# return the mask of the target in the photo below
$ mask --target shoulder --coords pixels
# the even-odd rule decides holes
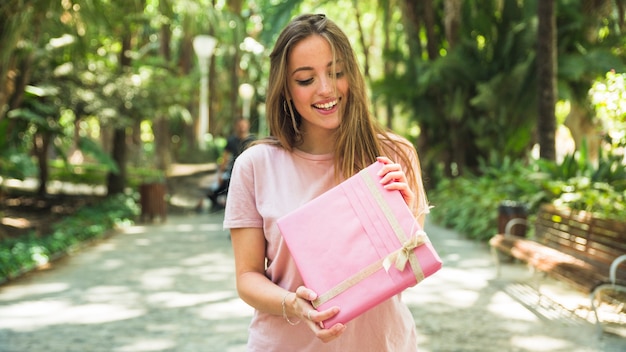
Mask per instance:
[[[238,163],[243,164],[243,163],[252,165],[255,164],[265,164],[277,158],[279,155],[287,153],[282,147],[275,145],[264,143],[259,143],[257,144],[253,144],[246,148],[239,156],[236,161]]]
[[[393,132],[387,132],[387,136],[390,141],[407,145],[412,145],[410,141],[407,138]]]
[[[407,153],[411,154],[415,153],[415,145],[406,138],[395,133],[389,132],[384,135],[380,136],[385,151],[390,152],[394,154],[403,153]]]

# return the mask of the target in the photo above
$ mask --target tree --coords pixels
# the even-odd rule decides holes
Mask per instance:
[[[554,1],[539,1],[537,9],[538,19],[537,44],[537,64],[538,100],[537,131],[540,150],[540,157],[545,159],[552,160],[556,160],[556,147],[555,143],[556,123],[555,111],[556,101],[556,31],[555,6]]]
[[[47,193],[47,186],[49,175],[48,162],[50,147],[54,138],[61,133],[58,122],[60,116],[59,109],[55,96],[58,92],[54,87],[44,88],[29,86],[26,90],[24,101],[21,107],[10,111],[8,115],[9,118],[21,120],[26,126],[32,126],[34,132],[30,137],[32,144],[32,149],[37,161],[39,171],[38,175],[39,181],[39,186],[37,190],[37,196],[44,197]]]
[[[45,14],[51,6],[50,2],[42,1],[30,1],[8,0],[0,4],[0,46],[2,49],[0,52],[0,121],[9,109],[9,100],[15,92],[19,92],[23,86],[18,83],[19,78],[25,76],[20,74],[18,67],[19,62],[18,53],[15,49],[17,44],[20,40],[26,40],[31,39],[30,35],[34,33],[33,29],[40,27]],[[22,51],[27,54],[30,51]]]
[[[549,76],[537,73],[545,62],[537,42],[548,38],[538,34],[539,1],[386,0],[359,2],[352,0],[325,1],[291,0],[279,2],[272,0],[241,1],[189,0],[9,1],[0,4],[0,132],[0,146],[11,146],[10,150],[34,155],[31,141],[17,138],[35,130],[20,118],[6,119],[6,112],[28,107],[33,100],[53,106],[66,116],[52,146],[67,132],[78,146],[84,124],[90,122],[89,138],[101,138],[100,145],[121,164],[144,163],[166,170],[171,156],[187,162],[211,160],[209,155],[195,152],[194,116],[197,105],[197,67],[191,43],[195,34],[212,34],[220,40],[211,65],[210,93],[211,133],[218,136],[224,133],[239,110],[238,82],[252,83],[258,87],[256,98],[262,103],[267,69],[266,57],[239,46],[245,37],[251,37],[270,49],[277,34],[296,13],[323,10],[357,40],[353,43],[371,86],[373,110],[388,126],[416,141],[427,179],[435,183],[440,174],[450,176],[477,171],[482,159],[499,160],[505,157],[524,158],[539,135],[554,129],[539,125],[539,112],[541,80]],[[596,125],[586,96],[594,80],[611,69],[624,72],[624,0],[603,1],[557,0],[553,9],[556,20],[558,97],[552,98],[572,101],[572,112],[566,121],[578,143],[594,136]],[[112,194],[125,188],[123,168],[108,167]],[[138,126],[152,126],[157,161],[144,143]],[[34,98],[25,93],[27,86],[58,89],[58,96]],[[44,49],[63,38],[71,38],[70,44],[52,51]],[[554,111],[554,103],[543,101],[541,110]],[[3,170],[11,163],[0,160]],[[51,74],[64,68],[63,76]]]
[[[584,144],[588,146],[590,158],[595,158],[601,142],[600,127],[590,103],[589,91],[595,81],[611,70],[623,73],[626,69],[624,64],[626,57],[622,49],[626,43],[624,20],[625,9],[623,0],[578,1],[560,0],[557,8],[558,12],[557,21],[559,50],[558,55],[558,71],[559,99],[570,101],[571,108],[564,122],[570,131],[578,149]]]
[[[476,171],[481,160],[488,158],[491,154],[521,156],[528,150],[532,126],[528,118],[536,100],[536,87],[532,87],[535,75],[530,75],[534,58],[533,53],[529,48],[536,38],[533,29],[529,24],[529,11],[519,2],[510,1],[464,2],[452,0],[431,8],[424,2],[405,1],[404,5],[409,53],[405,59],[411,69],[401,78],[403,86],[413,88],[405,91],[402,97],[420,126],[418,145],[429,178],[435,180],[440,169],[444,175],[451,176]]]

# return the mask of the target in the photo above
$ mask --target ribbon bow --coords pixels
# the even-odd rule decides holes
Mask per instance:
[[[387,273],[393,262],[395,267],[399,272],[404,270],[409,259],[410,254],[414,249],[428,241],[427,234],[423,230],[419,230],[404,243],[401,248],[393,252],[386,257],[385,258],[382,264]]]

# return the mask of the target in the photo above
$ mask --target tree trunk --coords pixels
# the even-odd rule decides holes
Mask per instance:
[[[126,162],[127,154],[126,149],[126,129],[123,127],[114,128],[113,136],[112,153],[112,157],[117,163],[119,170],[118,174],[111,172],[108,173],[107,178],[107,194],[109,195],[120,194],[124,192],[126,184],[127,169]]]
[[[444,3],[444,20],[445,24],[446,38],[450,47],[451,48],[455,47],[458,41],[460,28],[461,24],[461,9],[463,4],[461,0],[446,0]]]
[[[435,28],[435,12],[432,0],[423,0],[423,15],[424,21],[427,40],[427,48],[428,56],[431,61],[436,60],[439,56],[439,47],[437,39],[436,41]]]
[[[570,112],[565,120],[564,124],[569,130],[577,150],[580,150],[584,140],[586,142],[589,155],[588,156],[591,161],[597,161],[598,152],[601,142],[601,138],[598,134],[598,128],[594,123],[589,110],[576,101],[572,101]]]
[[[11,107],[9,101],[16,91],[21,96],[21,91],[17,88],[15,80],[18,75],[17,61],[15,50],[18,43],[23,39],[25,32],[32,29],[31,25],[38,22],[33,20],[33,18],[38,19],[44,16],[44,13],[32,13],[38,8],[22,1],[13,1],[7,4],[5,0],[0,8],[0,48],[3,48],[0,52],[0,121],[4,118],[6,113]],[[32,39],[37,41],[40,27],[38,24],[35,29],[35,34]]]
[[[538,100],[537,131],[540,150],[540,157],[549,160],[556,160],[556,155],[555,137],[556,129],[555,105],[556,101],[556,22],[554,10],[555,5],[553,1],[538,1],[538,27],[537,50]]]
[[[170,153],[169,122],[166,116],[159,115],[155,120],[153,126],[153,132],[155,136],[155,140],[156,164],[157,169],[164,171],[168,170],[171,164],[172,158]]]
[[[384,56],[391,51],[391,40],[390,36],[391,30],[390,31],[391,23],[391,12],[389,0],[380,0],[379,5],[383,13],[383,33],[384,37],[383,50],[383,56]],[[391,130],[393,130],[393,122],[394,118],[393,109],[393,103],[390,96],[385,103],[386,117],[386,127]],[[384,74],[387,78],[393,76],[396,66],[393,60],[388,60],[384,57],[383,57],[384,63]]]
[[[47,133],[43,132],[35,133],[34,140],[34,148],[35,155],[37,159],[39,171],[38,179],[39,183],[39,186],[37,190],[37,195],[40,197],[44,197],[47,193],[47,183],[49,178],[48,157],[48,153],[50,142],[51,136]]]
[[[211,57],[209,66],[209,70],[208,93],[209,91],[208,103],[209,119],[208,117],[209,125],[208,132],[213,133],[215,126],[215,114],[216,110],[213,101],[215,96],[216,88],[216,81],[215,77],[217,77],[216,62],[215,57]],[[234,91],[233,95],[237,96],[238,86],[233,86],[232,89]],[[213,36],[213,33],[209,34]],[[231,79],[231,84],[233,84],[232,81]]]
[[[230,75],[232,91],[231,89],[231,111],[227,119],[229,122],[225,124],[226,126],[231,125],[235,117],[239,116],[243,117],[243,113],[239,110],[238,106],[239,96],[239,85],[240,85],[238,73],[239,69],[240,54],[240,50],[238,45],[236,45],[234,50]],[[213,122],[211,130],[214,136],[217,130],[215,125]],[[214,114],[210,114],[211,117],[215,117]],[[240,42],[239,37],[237,42]]]
[[[423,45],[419,34],[423,24],[420,12],[419,3],[413,0],[404,0],[402,3],[402,10],[406,28],[406,34],[410,55],[415,60],[420,60],[423,54]],[[436,173],[436,161],[429,158],[429,149],[431,145],[430,141],[436,139],[433,137],[434,131],[430,127],[427,121],[420,122],[420,133],[415,142],[417,151],[420,155],[422,170],[425,178],[429,178]],[[416,70],[416,65],[412,64],[407,66],[411,75],[417,77],[419,73]]]
[[[112,158],[117,164],[119,169],[119,173],[109,172],[107,176],[107,194],[111,195],[123,193],[126,185],[127,167],[126,163],[127,159],[127,149],[126,130],[125,126],[115,126],[113,133]],[[124,68],[131,66],[131,58],[125,54],[131,49],[131,36],[128,32],[122,39],[122,49],[120,53],[120,72],[124,72]],[[120,111],[124,111],[123,107],[118,110]]]
[[[153,131],[155,138],[154,138],[157,169],[164,171],[168,169],[171,163],[169,128],[169,122],[166,115],[160,113],[153,122]],[[170,43],[171,39],[171,28],[168,23],[161,26],[161,37],[160,54],[167,63],[171,60],[171,47]]]
[[[355,19],[358,30],[359,36],[359,42],[363,51],[363,59],[364,57],[363,66],[363,73],[367,81],[371,80],[370,79],[370,74],[369,51],[369,46],[366,44],[364,30],[361,21],[361,15],[360,11],[358,7],[358,0],[353,0],[353,6],[355,14]]]

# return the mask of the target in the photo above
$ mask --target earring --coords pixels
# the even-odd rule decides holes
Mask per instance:
[[[290,117],[291,115],[287,105],[287,101],[285,100],[283,100],[283,108],[284,112],[287,117]]]

